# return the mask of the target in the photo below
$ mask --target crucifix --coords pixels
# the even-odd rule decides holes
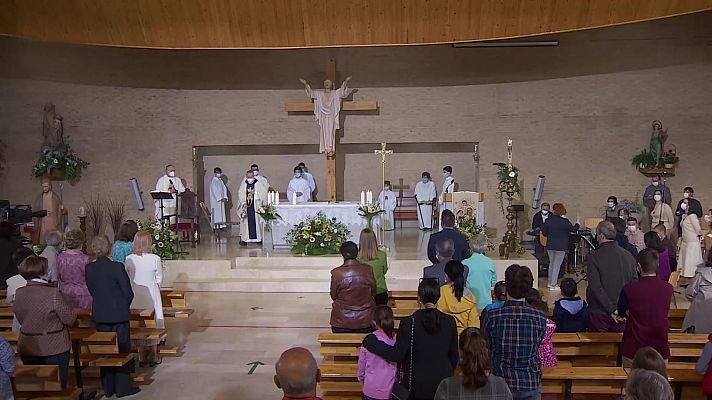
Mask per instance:
[[[398,197],[401,198],[403,197],[403,190],[405,189],[409,189],[410,187],[410,185],[406,184],[404,184],[404,180],[403,178],[399,178],[399,184],[392,187],[392,189],[398,189],[398,193],[399,193]]]
[[[388,150],[386,148],[386,143],[382,141],[380,149],[373,150],[375,155],[380,155],[381,157],[382,169],[382,178],[381,183],[382,185],[385,181],[385,174],[386,160],[386,156],[389,155],[393,154],[393,150],[392,149]]]
[[[349,96],[354,91],[348,92],[347,84],[351,77],[346,78],[339,89],[333,89],[337,76],[335,60],[331,59],[327,65],[323,90],[313,90],[304,79],[299,79],[305,87],[307,96],[313,101],[305,102],[288,102],[286,106],[286,112],[312,112],[320,128],[320,152],[326,155],[327,173],[327,191],[328,201],[336,201],[336,130],[340,129],[340,111],[378,111],[377,101],[342,101],[341,99]]]

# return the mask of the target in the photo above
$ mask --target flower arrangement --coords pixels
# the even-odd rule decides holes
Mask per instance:
[[[177,237],[174,232],[172,232],[167,224],[162,224],[157,220],[140,221],[137,223],[139,230],[147,231],[152,237],[152,253],[158,255],[163,260],[174,260],[178,258],[177,247]]]
[[[271,231],[271,222],[282,218],[276,211],[274,204],[269,204],[263,207],[259,207],[256,211],[257,214],[261,216],[261,217],[265,222],[265,231]]]
[[[670,149],[665,152],[661,157],[662,161],[666,168],[674,167],[679,161],[680,160],[676,153],[676,149]]]
[[[358,209],[358,214],[362,217],[367,218],[367,225],[369,229],[373,229],[372,222],[374,218],[380,214],[385,212],[385,210],[381,209],[379,202],[368,202],[370,203],[365,203],[361,205]]]
[[[475,218],[461,217],[456,220],[455,228],[461,233],[467,237],[468,243],[475,235],[482,234],[486,234],[485,230],[487,225],[485,224],[478,224]],[[494,245],[488,237],[487,242],[487,246],[489,250],[494,250]]]
[[[341,246],[348,238],[350,232],[343,223],[337,221],[336,218],[328,218],[324,213],[320,211],[316,215],[308,217],[290,230],[285,237],[286,242],[290,244],[293,252],[304,255],[313,255],[338,254]]]
[[[33,176],[37,178],[57,172],[62,179],[71,182],[75,182],[79,180],[83,169],[87,168],[89,163],[77,156],[68,143],[59,143],[61,144],[44,146],[41,151],[32,171]]]
[[[520,194],[521,190],[518,179],[519,175],[519,169],[513,165],[502,163],[494,163],[493,165],[498,166],[498,196],[500,209],[503,215],[505,214],[504,199],[503,193],[507,192],[508,187],[512,187],[515,194]]]
[[[622,208],[626,209],[632,213],[640,213],[642,210],[642,206],[638,200],[634,200],[624,199],[619,203]],[[640,197],[638,193],[636,195],[636,199]]]

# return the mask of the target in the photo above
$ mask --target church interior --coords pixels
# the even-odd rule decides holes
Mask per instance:
[[[673,268],[661,280],[670,283],[668,376],[675,399],[710,399],[712,375],[695,369],[696,360],[712,349],[711,267],[712,261],[712,170],[705,147],[712,147],[712,1],[634,0],[562,1],[496,0],[308,0],[131,0],[116,2],[0,0],[0,220],[12,227],[12,239],[41,256],[49,245],[66,254],[72,231],[84,237],[84,253],[91,256],[97,238],[129,242],[135,252],[137,238],[121,239],[121,228],[128,219],[148,236],[160,276],[148,307],[131,305],[131,349],[123,349],[116,333],[100,332],[95,310],[74,306],[77,323],[66,328],[72,343],[68,388],[55,370],[30,369],[21,346],[25,333],[12,327],[21,317],[8,278],[24,274],[0,242],[0,339],[10,343],[17,366],[10,389],[15,398],[89,399],[111,398],[99,368],[122,368],[136,360],[130,381],[141,391],[126,398],[167,399],[361,399],[365,392],[355,373],[364,332],[332,333],[336,299],[333,269],[343,264],[343,241],[365,247],[363,229],[371,230],[389,268],[381,275],[397,326],[425,306],[418,298],[426,267],[443,263],[433,235],[451,228],[465,236],[468,257],[477,236],[485,238],[495,286],[512,263],[527,268],[550,315],[563,296],[563,278],[573,278],[581,298],[590,302],[592,266],[608,238],[601,224],[610,224],[632,249],[631,264],[643,278],[640,260],[658,223],[668,229],[656,242],[671,243]],[[619,399],[631,372],[620,349],[621,333],[599,334],[590,332],[554,333],[553,346],[560,364],[539,371],[540,399]],[[311,351],[322,373],[314,395],[292,396],[275,383],[275,370],[283,352],[297,346]],[[565,247],[556,250],[546,222],[548,214],[568,223]],[[141,365],[137,347],[158,343],[159,364]],[[693,306],[708,321],[705,328],[688,324]],[[60,244],[51,244],[47,233],[59,232]],[[159,324],[153,303],[164,309]],[[316,237],[303,226],[323,228]]]

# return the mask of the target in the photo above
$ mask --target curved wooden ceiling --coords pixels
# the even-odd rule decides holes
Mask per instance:
[[[188,49],[207,48],[296,48],[346,46],[407,45],[445,43],[502,39],[615,25],[667,17],[712,9],[712,0],[61,0],[0,0],[0,35],[4,35],[53,42],[131,47]]]

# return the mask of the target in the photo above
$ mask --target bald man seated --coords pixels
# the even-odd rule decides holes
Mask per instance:
[[[283,400],[322,400],[316,394],[317,383],[320,379],[320,373],[315,359],[312,355],[309,350],[299,347],[294,347],[283,352],[275,366],[276,372],[274,379],[276,386],[284,391],[284,395]]]

